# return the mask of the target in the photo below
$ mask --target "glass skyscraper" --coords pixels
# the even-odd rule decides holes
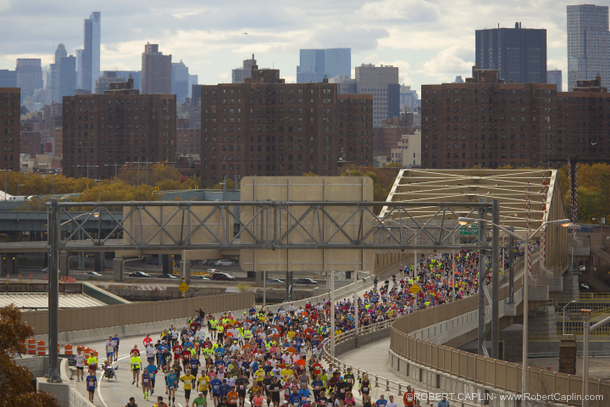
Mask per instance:
[[[325,77],[329,79],[341,75],[350,78],[351,72],[351,48],[333,48],[329,49],[300,49],[300,64],[297,68],[297,83],[322,82]]]
[[[84,24],[84,47],[82,55],[82,89],[94,92],[96,82],[100,75],[100,58],[101,36],[101,12],[93,12],[89,19],[85,19]]]
[[[600,6],[588,4],[581,5],[567,6],[568,78],[568,90],[572,91],[578,80],[593,80],[600,74],[603,87],[610,87],[610,42],[608,6]]]
[[[516,83],[547,83],[547,33],[545,29],[521,29],[521,23],[516,23],[514,28],[500,28],[476,30],[476,65],[481,69],[493,69],[500,70],[500,77],[508,83],[511,79]]]

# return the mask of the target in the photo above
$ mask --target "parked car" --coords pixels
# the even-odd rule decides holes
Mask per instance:
[[[267,279],[267,284],[285,284],[284,281],[281,280],[276,278],[269,278],[271,279]]]
[[[150,278],[153,277],[149,274],[145,273],[141,271],[134,271],[136,272],[129,273],[129,277],[142,278]]]
[[[213,265],[226,267],[231,266],[235,266],[235,263],[225,259],[223,259],[218,261]]]
[[[177,279],[178,277],[172,274],[162,274],[156,277],[158,278],[173,279]]]
[[[235,277],[223,272],[219,272],[212,274],[211,278],[212,280],[225,281],[235,281]]]
[[[294,280],[294,284],[312,285],[316,285],[318,284],[315,280],[308,278],[299,278]]]
[[[99,278],[103,277],[100,273],[93,271],[89,271],[84,274],[90,277],[94,277]]]

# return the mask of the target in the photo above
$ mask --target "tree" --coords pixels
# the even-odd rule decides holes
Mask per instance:
[[[59,404],[53,395],[45,392],[37,392],[31,385],[33,376],[29,369],[17,365],[12,358],[12,354],[25,352],[25,341],[34,334],[33,329],[26,323],[21,322],[21,313],[13,304],[0,309],[0,395],[3,405],[9,405],[4,403],[9,401],[10,405],[40,407],[59,407]]]

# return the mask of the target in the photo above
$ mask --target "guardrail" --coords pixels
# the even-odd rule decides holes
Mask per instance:
[[[433,325],[450,320],[478,308],[478,297],[474,296],[465,299],[427,309],[404,316],[394,321],[391,328],[391,342],[390,349],[398,356],[412,363],[424,366],[431,370],[449,375],[456,378],[496,390],[520,394],[522,390],[521,385],[522,365],[489,358],[413,337],[415,332]],[[578,405],[581,401],[569,399],[582,393],[582,378],[557,372],[541,371],[534,367],[528,367],[528,390],[530,394],[547,395],[554,394],[566,401],[559,404]],[[589,395],[602,395],[603,400],[610,400],[610,385],[598,380],[589,380]],[[589,401],[589,407],[600,407],[607,406],[603,401]],[[505,299],[508,294],[508,287],[500,287],[500,300]],[[515,281],[515,291],[522,287],[522,277]]]
[[[71,309],[59,309],[59,320],[58,332],[66,332],[79,331],[171,320],[190,317],[194,314],[196,309],[203,307],[207,313],[216,313],[225,311],[250,308],[254,303],[254,293],[232,293],[226,294],[154,302],[107,305],[100,307],[95,307]],[[35,330],[36,336],[48,334],[48,310],[29,312],[23,312],[23,319],[29,323]]]

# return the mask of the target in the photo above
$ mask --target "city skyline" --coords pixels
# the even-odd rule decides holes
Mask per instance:
[[[517,21],[530,28],[545,28],[548,32],[548,69],[560,69],[567,73],[566,6],[574,2],[544,0],[533,4],[517,1],[478,7],[479,0],[464,0],[457,3],[440,0],[434,3],[418,0],[400,1],[384,0],[375,2],[336,2],[329,4],[314,1],[295,6],[278,2],[264,7],[243,1],[231,7],[217,6],[213,8],[187,1],[175,8],[158,2],[147,3],[136,1],[126,6],[101,8],[91,2],[84,2],[74,7],[60,3],[52,9],[47,3],[38,2],[40,7],[9,2],[0,6],[6,21],[0,25],[0,35],[4,40],[0,45],[0,69],[14,69],[16,58],[34,57],[42,58],[44,66],[52,63],[53,53],[58,43],[63,41],[69,53],[75,53],[82,45],[82,20],[94,10],[99,10],[105,16],[101,36],[101,70],[135,70],[140,65],[141,49],[146,42],[158,43],[164,52],[184,61],[192,73],[198,74],[200,83],[212,84],[231,82],[231,70],[254,52],[261,67],[275,67],[285,72],[287,82],[295,82],[300,49],[345,47],[352,48],[352,71],[362,63],[391,64],[400,68],[400,82],[418,89],[421,84],[453,81],[456,75],[467,76],[474,62],[475,29],[510,27]],[[29,10],[38,10],[36,15]]]

